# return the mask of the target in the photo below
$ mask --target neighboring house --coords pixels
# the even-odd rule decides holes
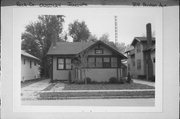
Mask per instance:
[[[40,68],[39,63],[40,60],[34,56],[22,50],[21,51],[21,81],[23,81],[35,79],[40,77],[39,66]]]
[[[136,78],[140,78],[148,80],[154,80],[155,76],[155,38],[152,38],[150,34],[150,37],[135,37],[132,42],[131,45],[130,49],[129,49],[126,51],[128,59],[128,71],[132,77]]]
[[[121,62],[122,59],[126,59],[126,57],[118,51],[118,49],[111,43],[106,43],[102,41],[97,41],[95,42],[57,42],[52,45],[49,50],[47,54],[47,55],[53,59],[52,61],[51,74],[51,78],[54,80],[67,80],[71,79],[71,81],[82,80],[84,80],[84,78],[89,78],[93,81],[100,82],[110,81],[108,80],[112,77],[119,79],[122,77],[121,70],[122,63]]]

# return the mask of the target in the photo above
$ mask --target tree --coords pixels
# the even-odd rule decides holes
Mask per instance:
[[[21,49],[41,59],[41,65],[40,63],[41,69],[41,75],[47,77],[49,77],[49,73],[50,69],[49,70],[50,64],[50,60],[46,55],[50,46],[53,43],[51,42],[62,41],[62,39],[60,39],[59,34],[61,34],[63,28],[64,16],[62,15],[40,15],[42,16],[38,16],[38,20],[26,26],[26,29],[24,33],[22,33],[22,47]]]
[[[106,33],[102,35],[99,39],[100,40],[105,42],[109,42],[109,34]]]
[[[87,41],[88,37],[89,39],[90,33],[90,32],[87,26],[84,21],[80,22],[77,20],[75,21],[74,22],[69,24],[69,29],[68,27],[69,31],[69,35],[73,38],[73,42]]]
[[[93,35],[91,33],[87,41],[91,41],[94,42],[98,41],[98,39],[96,35]]]
[[[119,52],[124,53],[126,49],[125,43],[115,43],[116,47],[118,48]]]

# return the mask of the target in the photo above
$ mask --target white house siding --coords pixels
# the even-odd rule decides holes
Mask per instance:
[[[145,75],[144,68],[144,60],[143,49],[143,45],[140,43],[138,42],[137,44],[139,43],[140,45],[140,52],[137,52],[137,47],[135,47],[135,70],[136,68],[135,72],[136,70],[136,75]],[[141,62],[141,69],[137,69],[137,65],[139,65],[137,63],[139,59]],[[136,46],[137,46],[137,45],[136,45]]]
[[[68,80],[69,76],[69,71],[71,70],[57,70],[57,57],[54,56],[53,59],[53,80]]]
[[[136,72],[136,62],[135,65],[134,67],[132,62],[134,61],[132,60],[135,60],[135,58],[128,58],[128,63],[130,67],[129,72],[131,76],[135,76]],[[132,56],[127,56],[130,57]]]
[[[117,77],[117,69],[115,68],[111,68],[107,69],[87,69],[86,73],[86,77],[92,78],[90,79],[93,81],[101,82],[110,81],[108,80],[112,77]]]
[[[35,60],[22,56],[21,57],[21,81],[23,81],[39,78],[40,77],[39,66],[37,63],[36,61],[36,67],[34,63]],[[32,64],[31,65],[31,69],[30,66],[30,60]],[[25,65],[24,62],[24,58],[25,60]]]

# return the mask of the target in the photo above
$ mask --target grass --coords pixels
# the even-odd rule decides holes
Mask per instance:
[[[78,99],[76,98],[84,99],[93,98],[97,99],[112,98],[112,97],[119,98],[154,98],[155,94],[155,92],[153,91],[137,91],[131,92],[133,91],[122,92],[124,91],[116,92],[110,92],[107,91],[103,92],[48,92],[40,93],[40,97],[38,98],[39,100],[56,99]]]
[[[154,87],[142,84],[135,83],[131,83],[131,84],[126,83],[124,84],[66,84],[63,90],[115,90],[130,89],[154,89]]]

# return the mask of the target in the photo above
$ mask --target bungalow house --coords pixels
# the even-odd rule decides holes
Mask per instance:
[[[151,35],[151,25],[149,24],[147,24],[147,37],[135,37],[133,40],[131,44],[131,47],[126,51],[128,59],[127,61],[128,63],[128,71],[132,77],[136,78],[140,78],[148,80],[154,80],[155,76],[155,38],[152,38]]]
[[[97,41],[95,42],[56,42],[51,45],[47,54],[52,60],[51,75],[51,79],[54,80],[63,80],[68,81],[69,79],[72,81],[78,81],[76,80],[82,81],[86,78],[90,78],[92,82],[93,81],[100,82],[105,82],[109,81],[110,78],[114,77],[118,79],[120,79],[121,76],[122,78],[121,70],[122,70],[121,66],[122,66],[121,60],[127,58],[122,54],[120,53],[113,43],[106,43],[102,41]]]
[[[39,63],[39,59],[32,55],[22,50],[21,51],[21,81],[23,82],[29,80],[35,79],[40,77],[39,67],[40,67],[38,63]]]

